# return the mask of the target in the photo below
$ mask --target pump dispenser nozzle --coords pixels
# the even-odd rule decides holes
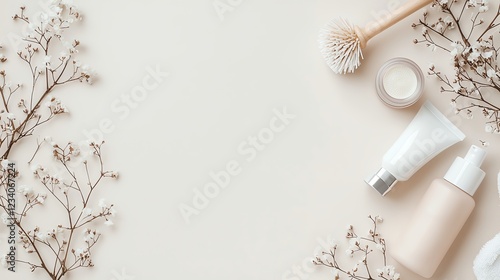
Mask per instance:
[[[457,157],[452,165],[444,177],[444,179],[466,192],[472,196],[475,192],[479,186],[485,176],[485,172],[480,169],[480,167],[486,156],[486,151],[478,146],[472,145],[467,154],[465,158]]]
[[[485,158],[486,154],[486,151],[474,145],[472,145],[465,157],[465,161],[469,161],[472,164],[478,167],[480,167]]]

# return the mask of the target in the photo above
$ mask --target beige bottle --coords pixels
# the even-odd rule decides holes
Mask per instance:
[[[393,246],[392,257],[398,262],[414,272],[429,279],[434,273],[471,213],[475,205],[472,197],[486,174],[480,168],[486,154],[485,150],[473,145],[468,152],[465,158],[457,157],[443,179],[434,180],[425,194],[408,224],[400,234],[400,239]]]

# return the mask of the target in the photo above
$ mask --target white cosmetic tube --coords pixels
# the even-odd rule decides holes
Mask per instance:
[[[398,181],[406,181],[418,170],[438,154],[452,145],[461,141],[465,138],[465,135],[453,124],[436,108],[427,100],[412,121],[394,144],[383,156],[382,167],[377,173],[365,181],[382,195],[386,195]]]

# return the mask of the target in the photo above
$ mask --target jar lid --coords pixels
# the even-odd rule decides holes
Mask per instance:
[[[425,81],[422,71],[418,65],[410,59],[398,57],[390,60],[383,64],[378,73],[376,79],[376,87],[377,93],[381,100],[387,105],[394,108],[403,108],[408,107],[416,103],[422,95]]]

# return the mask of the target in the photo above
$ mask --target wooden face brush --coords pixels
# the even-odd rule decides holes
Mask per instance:
[[[386,29],[400,21],[421,8],[431,3],[434,0],[410,0],[402,6],[391,13],[386,20],[375,22],[366,26],[362,29],[353,25],[344,19],[334,19],[321,30],[319,38],[320,49],[328,65],[335,73],[339,74],[352,73],[360,66],[360,61],[363,57],[362,50],[366,45],[369,40]]]

